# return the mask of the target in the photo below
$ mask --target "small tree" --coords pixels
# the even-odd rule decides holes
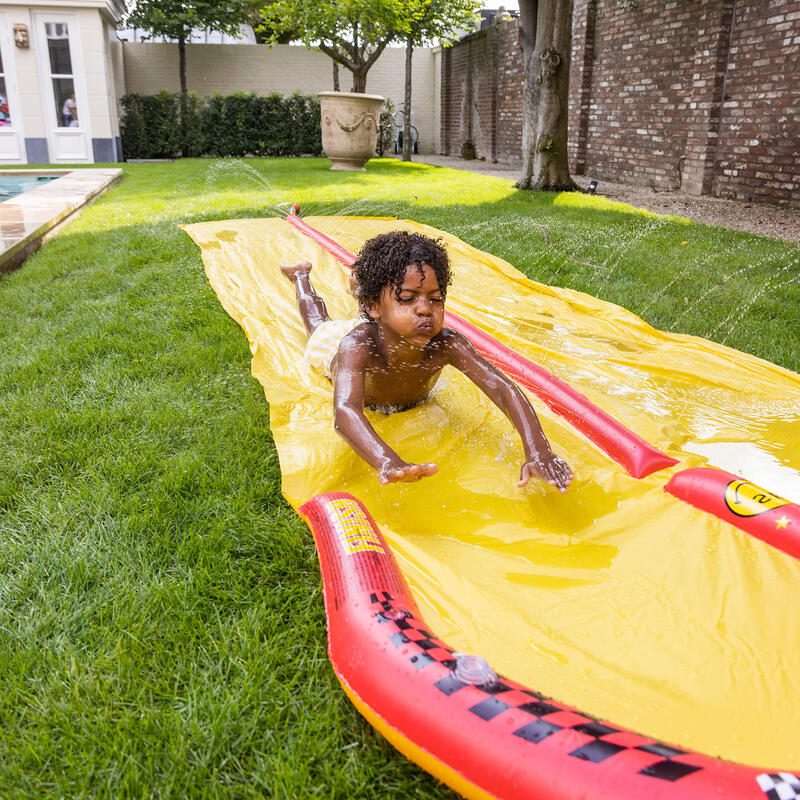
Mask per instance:
[[[283,31],[291,29],[306,46],[315,47],[353,74],[352,91],[365,93],[368,72],[388,44],[407,28],[408,3],[398,0],[280,0],[274,0],[258,10],[264,20],[260,29],[270,43],[278,43]]]
[[[240,25],[251,21],[254,3],[247,0],[128,0],[130,10],[126,18],[126,25],[146,30],[155,36],[163,36],[177,41],[179,57],[179,70],[180,92],[185,97],[187,93],[186,58],[186,43],[190,38],[192,30],[200,30],[207,29],[235,36],[240,31]]]
[[[520,39],[524,62],[523,104],[523,173],[516,184],[517,188],[560,191],[578,189],[570,177],[567,152],[568,130],[568,101],[571,43],[573,0],[520,0]]]
[[[402,161],[410,161],[412,149],[411,134],[412,60],[413,48],[438,40],[445,46],[449,46],[456,30],[471,27],[475,14],[481,6],[481,0],[416,0],[407,4],[408,16],[406,27],[405,95],[404,99],[403,140]]]

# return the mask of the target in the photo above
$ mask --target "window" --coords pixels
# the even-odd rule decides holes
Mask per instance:
[[[69,43],[68,23],[47,22],[45,28],[57,123],[59,127],[79,127],[78,115],[75,94],[73,72]]]
[[[0,127],[10,126],[12,124],[9,109],[8,95],[6,88],[5,73],[2,61],[2,54],[0,51]]]

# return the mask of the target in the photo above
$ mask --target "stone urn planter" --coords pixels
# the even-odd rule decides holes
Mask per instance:
[[[380,117],[384,101],[382,96],[345,92],[320,92],[322,141],[324,154],[333,161],[331,170],[365,171],[364,163],[375,155]]]

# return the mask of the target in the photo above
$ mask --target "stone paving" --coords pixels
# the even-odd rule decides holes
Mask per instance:
[[[33,170],[33,174],[42,175],[61,174],[60,178],[0,203],[0,274],[17,266],[40,246],[42,242],[94,198],[104,191],[120,177],[122,170],[118,168],[89,168],[76,170]],[[24,170],[1,170],[0,175],[21,175]]]

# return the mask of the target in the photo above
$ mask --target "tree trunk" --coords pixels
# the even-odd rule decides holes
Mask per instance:
[[[181,136],[180,145],[180,152],[183,157],[188,156],[188,148],[187,144],[188,136],[188,95],[186,69],[186,56],[185,39],[182,35],[178,40],[179,64],[180,90],[180,132]]]
[[[366,80],[367,74],[366,70],[352,71],[353,81],[351,91],[357,93],[366,93]]]
[[[339,67],[338,63],[334,60],[332,60],[333,70],[333,91],[340,91],[339,72]]]
[[[412,148],[411,131],[411,111],[412,89],[412,68],[413,38],[409,36],[406,43],[405,76],[404,112],[403,117],[403,136],[402,161],[411,161]]]
[[[178,40],[179,68],[180,90],[181,94],[186,95],[188,91],[187,86],[186,59],[186,43],[185,39],[182,35]]]
[[[523,101],[523,171],[516,188],[556,191],[575,190],[579,187],[570,178],[567,149],[568,133],[568,102],[573,0],[520,0],[520,42],[523,50],[524,68]]]

